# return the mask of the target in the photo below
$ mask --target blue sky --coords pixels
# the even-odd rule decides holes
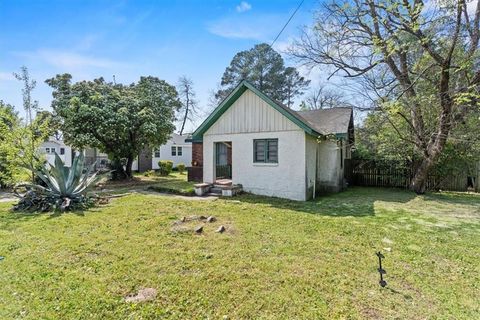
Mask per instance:
[[[113,1],[102,0],[90,1],[0,0],[0,99],[21,108],[21,84],[13,78],[12,73],[24,65],[28,67],[32,77],[39,83],[33,95],[44,109],[49,109],[51,98],[51,89],[43,81],[57,74],[67,72],[72,74],[75,81],[103,76],[110,81],[114,74],[118,83],[133,83],[142,75],[152,75],[176,84],[178,78],[183,74],[193,79],[200,108],[206,109],[210,92],[215,89],[231,59],[238,51],[248,49],[258,42],[271,42],[298,4],[300,0],[250,1],[125,1],[121,0]],[[278,50],[283,51],[291,39],[298,35],[300,26],[311,23],[313,9],[319,4],[316,0],[305,0],[300,10],[274,46]],[[311,73],[309,77],[318,77],[318,73]],[[291,60],[286,64],[295,65]]]

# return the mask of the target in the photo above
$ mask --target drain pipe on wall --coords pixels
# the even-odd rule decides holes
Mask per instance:
[[[315,166],[314,182],[313,183],[313,199],[317,198],[316,197],[316,186],[318,170],[318,152],[319,146],[317,143],[316,148]]]

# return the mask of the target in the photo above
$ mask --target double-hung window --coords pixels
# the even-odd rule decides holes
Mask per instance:
[[[60,148],[60,155],[64,155],[65,153],[65,148]]]
[[[183,148],[180,146],[172,146],[171,149],[171,155],[174,156],[182,156],[183,152]]]
[[[278,163],[278,139],[254,139],[254,163]]]
[[[156,158],[160,158],[160,148],[158,148],[154,150],[154,157]]]

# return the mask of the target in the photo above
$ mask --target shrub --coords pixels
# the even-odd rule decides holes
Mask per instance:
[[[160,174],[165,176],[170,174],[172,172],[173,166],[173,162],[168,160],[161,160],[158,162],[159,168],[159,170]]]
[[[155,175],[155,171],[153,170],[148,170],[146,171],[142,174],[146,177],[154,176]]]
[[[71,167],[66,167],[58,155],[55,155],[55,165],[48,169],[45,165],[35,172],[36,176],[43,181],[46,187],[36,184],[23,184],[17,185],[14,189],[15,195],[20,198],[18,204],[14,206],[14,210],[31,211],[38,211],[42,212],[56,210],[62,211],[86,208],[94,203],[93,198],[88,195],[89,188],[93,186],[100,178],[96,172],[92,174],[94,163],[84,170],[84,155],[81,154],[75,157]]]
[[[186,168],[185,164],[181,163],[180,162],[177,166],[177,168],[179,172],[179,173],[183,174],[183,172],[184,172]]]

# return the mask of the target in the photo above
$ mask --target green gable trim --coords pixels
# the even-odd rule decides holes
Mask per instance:
[[[284,108],[280,106],[262,92],[248,82],[244,80],[230,93],[230,95],[226,98],[222,102],[193,133],[192,140],[196,142],[199,142],[203,140],[203,135],[228,109],[247,89],[251,90],[253,92],[268,104],[302,129],[307,133],[313,135],[319,135],[319,133],[314,130],[308,125]]]

